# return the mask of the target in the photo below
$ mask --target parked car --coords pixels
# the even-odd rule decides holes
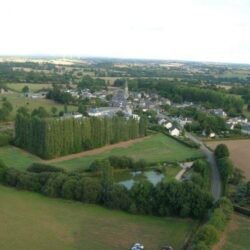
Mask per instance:
[[[144,248],[144,246],[143,245],[139,243],[135,243],[132,247],[131,250],[143,250]]]

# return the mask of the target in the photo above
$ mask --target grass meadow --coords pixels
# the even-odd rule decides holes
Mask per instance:
[[[150,164],[160,162],[169,162],[184,161],[189,158],[202,156],[202,152],[199,150],[190,148],[185,146],[171,138],[165,135],[161,134],[156,134],[132,145],[126,148],[115,148],[109,151],[94,155],[82,157],[77,158],[73,159],[54,163],[54,165],[67,169],[72,169],[87,168],[94,160],[98,159],[102,159],[112,155],[119,156],[127,156],[131,157],[136,160],[143,159]]]
[[[16,115],[16,112],[19,107],[23,106],[27,107],[30,111],[34,110],[36,108],[40,107],[44,107],[47,111],[51,113],[51,109],[52,107],[56,107],[58,111],[59,112],[64,110],[64,105],[53,101],[54,100],[42,99],[33,99],[29,97],[26,97],[19,93],[13,93],[9,94],[0,94],[0,98],[5,97],[6,97],[9,102],[13,105],[13,110],[10,115],[10,119],[13,121]],[[69,105],[68,107],[68,111],[76,111],[78,107]]]
[[[95,150],[97,153],[100,149],[94,149],[92,154],[88,156],[78,157],[73,159],[67,160],[61,160],[67,158],[67,156],[50,161],[44,161],[37,157],[25,151],[12,146],[0,147],[0,158],[4,161],[7,166],[22,169],[24,169],[34,162],[42,162],[64,168],[64,169],[68,170],[72,170],[84,168],[88,168],[93,161],[97,159],[102,159],[112,155],[119,156],[127,156],[131,157],[136,160],[143,159],[150,163],[164,162],[169,162],[184,161],[193,157],[200,157],[203,155],[201,151],[196,149],[192,149],[183,145],[171,138],[165,135],[161,134],[155,134],[131,145],[127,147],[115,147],[111,150],[102,153],[98,153],[94,154]]]
[[[24,191],[18,191],[14,189],[0,186],[0,195],[1,199],[0,208],[0,242],[1,250],[8,250],[12,249],[25,250],[54,250],[58,249],[63,250],[119,250],[128,250],[134,242],[139,242],[145,245],[145,249],[157,250],[166,245],[172,245],[175,250],[181,249],[185,241],[189,236],[192,231],[198,224],[190,219],[164,218],[160,218],[151,216],[131,215],[127,213],[107,209],[94,205],[88,205],[77,202],[49,198],[36,193]]]
[[[30,91],[32,92],[36,92],[41,90],[44,89],[51,88],[52,86],[52,84],[40,83],[9,83],[8,82],[7,87],[10,89],[17,92],[22,92],[22,88],[23,90],[24,86],[28,86]]]
[[[224,250],[248,250],[250,247],[250,218],[242,215],[236,214],[235,213],[227,231],[224,239],[223,240],[221,249]]]

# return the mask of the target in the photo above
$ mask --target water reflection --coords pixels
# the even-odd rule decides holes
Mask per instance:
[[[153,184],[154,185],[158,184],[165,177],[164,174],[158,172],[154,170],[144,171],[131,171],[127,170],[129,171],[123,171],[115,174],[115,178],[118,183],[124,186],[128,189],[131,189],[134,184],[136,181],[147,180]]]

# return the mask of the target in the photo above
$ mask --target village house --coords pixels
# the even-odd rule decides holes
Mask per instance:
[[[170,122],[168,122],[164,124],[164,127],[167,129],[169,129],[173,127],[173,124]]]
[[[175,127],[171,129],[170,128],[169,132],[171,136],[176,136],[176,137],[180,136],[181,131],[177,128]]]
[[[33,94],[32,94],[29,96],[33,99],[41,99],[46,98],[47,94],[47,92],[41,92]]]
[[[180,104],[173,104],[173,107],[178,108],[183,108],[192,107],[194,105],[193,102],[184,102]]]
[[[67,119],[68,118],[72,118],[76,119],[83,118],[83,115],[81,113],[77,112],[68,112],[63,114],[63,118]]]
[[[234,129],[236,125],[240,125],[247,124],[248,120],[247,118],[237,117],[233,118],[228,119],[226,123],[228,128],[232,130]]]
[[[210,109],[209,112],[222,118],[226,118],[227,117],[227,113],[222,109]]]
[[[186,117],[178,116],[180,117],[171,117],[171,120],[174,122],[178,123],[181,128],[185,128],[183,127],[187,124],[191,124],[193,121],[193,119]]]
[[[244,134],[250,135],[250,123],[247,123],[243,125],[242,126],[241,132]]]
[[[111,117],[115,115],[119,111],[121,111],[121,108],[119,107],[101,107],[99,108],[93,108],[88,111],[88,115],[92,117],[96,117],[107,116]]]

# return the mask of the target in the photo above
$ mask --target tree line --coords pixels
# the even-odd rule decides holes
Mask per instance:
[[[137,91],[145,91],[150,92],[154,91],[164,97],[168,98],[173,101],[179,103],[184,101],[188,101],[202,104],[208,108],[219,108],[223,107],[224,110],[230,113],[234,114],[241,113],[243,109],[244,103],[243,99],[240,97],[231,95],[221,92],[215,90],[207,89],[201,87],[184,84],[178,84],[174,81],[171,81],[163,79],[133,79],[129,81],[129,85],[130,89]]]
[[[33,116],[28,113],[18,113],[16,117],[15,126],[15,144],[19,147],[23,148],[45,159],[49,159],[60,156],[78,152],[99,147],[106,145],[137,138],[146,135],[147,125],[146,119],[143,117],[138,121],[132,118],[128,119],[121,117],[115,116],[111,118],[106,117],[102,118],[85,117],[80,119],[68,118],[41,118],[37,116]]]
[[[0,182],[3,184],[30,191],[38,192],[50,197],[61,198],[78,201],[86,203],[98,204],[111,209],[116,209],[138,214],[145,214],[161,216],[175,216],[199,218],[203,218],[206,214],[208,210],[212,205],[212,199],[210,193],[204,191],[197,185],[191,181],[183,182],[172,181],[168,182],[162,182],[155,186],[147,181],[143,181],[137,182],[129,191],[123,186],[115,183],[113,176],[113,168],[108,161],[104,161],[103,164],[100,178],[89,177],[79,172],[69,172],[61,171],[57,169],[49,168],[38,166],[31,168],[27,171],[21,171],[16,169],[8,168],[0,163]]]

